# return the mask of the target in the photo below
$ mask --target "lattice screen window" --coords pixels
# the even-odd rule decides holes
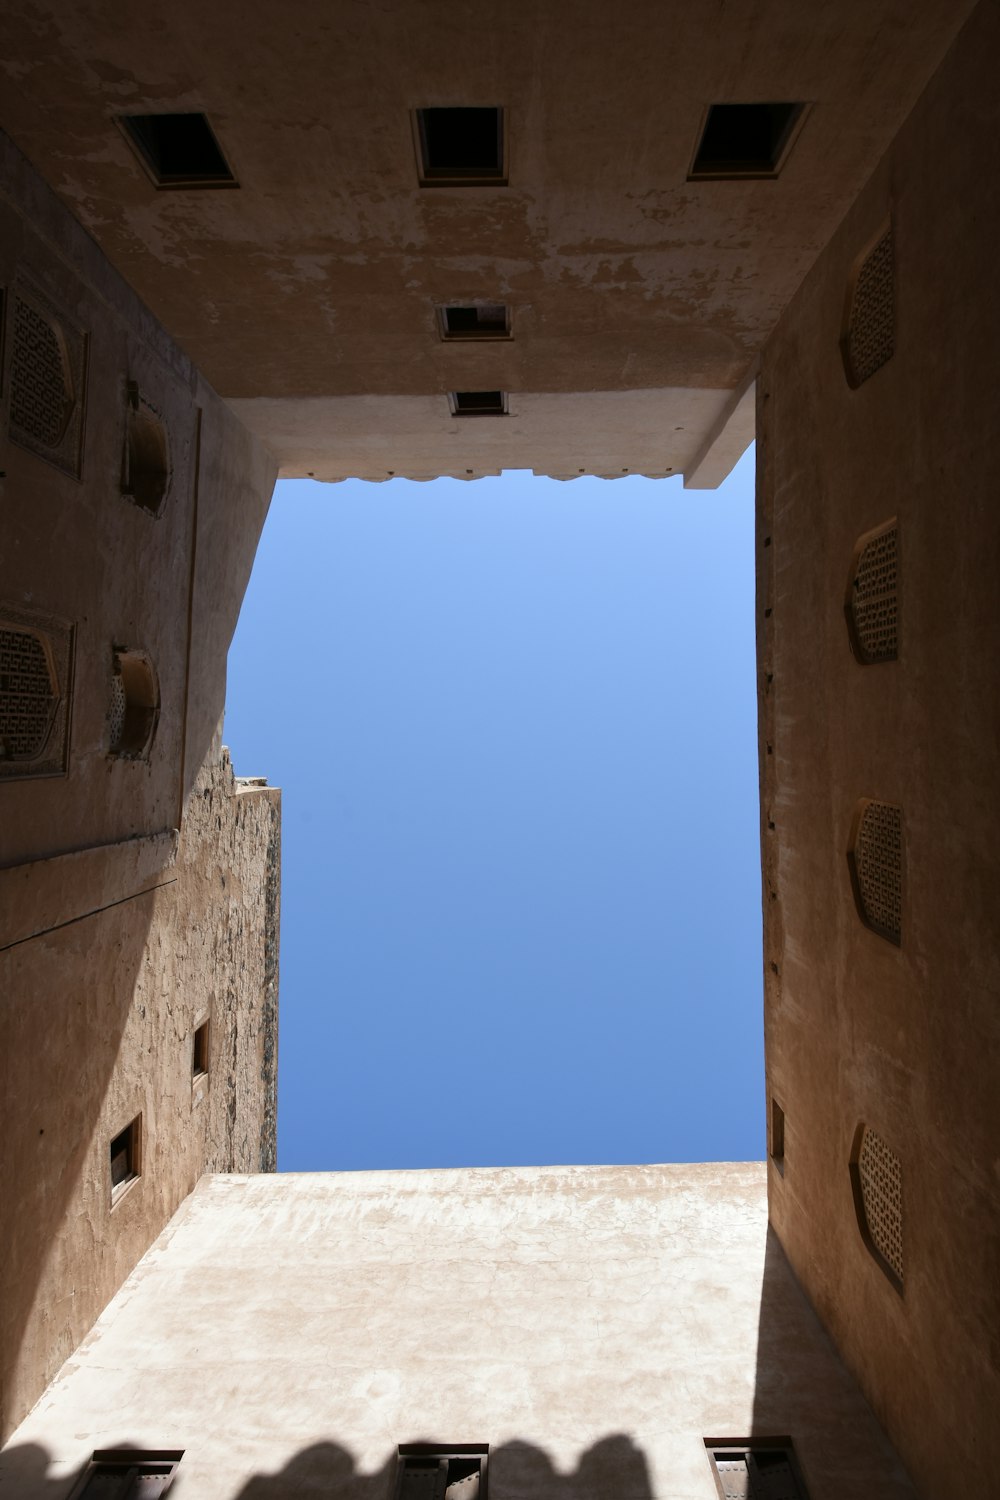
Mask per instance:
[[[874,932],[896,944],[901,943],[902,901],[902,816],[900,807],[872,799],[862,799],[855,813],[848,856],[853,892],[861,920]]]
[[[147,655],[140,651],[117,648],[113,654],[110,706],[108,716],[108,733],[110,754],[127,759],[142,759],[147,756],[159,715],[159,695],[155,673]]]
[[[400,1445],[398,1458],[394,1500],[486,1500],[488,1446],[456,1445],[447,1449],[438,1449],[426,1444]]]
[[[16,290],[12,299],[9,430],[11,439],[74,477],[80,477],[86,348],[85,336],[39,292],[22,284]]]
[[[855,550],[847,593],[846,610],[851,647],[856,660],[865,665],[896,660],[898,656],[898,597],[899,575],[897,522],[894,518],[860,538]]]
[[[848,383],[855,388],[865,382],[892,357],[895,347],[895,312],[893,235],[890,227],[859,265],[849,295],[846,325],[841,344]]]
[[[710,1442],[706,1445],[721,1500],[808,1500],[807,1492],[790,1442],[786,1439],[774,1439],[735,1444]]]
[[[898,1289],[902,1290],[904,1274],[902,1172],[901,1161],[878,1133],[866,1125],[860,1125],[856,1135],[851,1167],[856,1209],[862,1235],[869,1248]]]
[[[96,1451],[72,1494],[71,1500],[157,1500],[169,1491],[184,1450],[158,1451],[116,1450]]]
[[[167,430],[158,413],[141,395],[137,385],[130,381],[127,387],[126,427],[122,469],[122,494],[153,516],[160,513],[170,486],[171,468]]]
[[[72,630],[66,625],[51,618],[0,606],[0,779],[62,774],[66,767]]]

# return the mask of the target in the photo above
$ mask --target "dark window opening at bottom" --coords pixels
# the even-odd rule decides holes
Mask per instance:
[[[717,1440],[706,1440],[706,1447],[721,1500],[810,1500],[790,1438],[773,1439],[747,1440],[736,1443],[721,1443]]]
[[[443,1449],[436,1449],[424,1444],[408,1444],[399,1447],[395,1500],[486,1500],[488,1447],[462,1444]]]
[[[157,1500],[169,1490],[177,1468],[183,1456],[183,1450],[122,1450],[95,1450],[76,1488],[72,1491],[71,1500],[140,1500]]]

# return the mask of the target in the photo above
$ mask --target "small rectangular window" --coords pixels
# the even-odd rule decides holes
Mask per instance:
[[[721,1500],[810,1500],[789,1437],[771,1439],[706,1440],[706,1448]]]
[[[148,1450],[96,1450],[71,1495],[70,1500],[157,1500],[169,1490],[177,1468],[183,1456],[183,1450]]]
[[[506,394],[501,391],[465,391],[452,393],[450,400],[452,414],[459,417],[502,416],[507,412]]]
[[[498,107],[435,107],[415,110],[415,133],[421,186],[504,186],[507,179],[503,108]]]
[[[501,304],[475,304],[462,306],[444,306],[438,309],[443,339],[449,340],[510,338],[510,319],[508,306]]]
[[[805,106],[800,103],[773,102],[765,103],[713,104],[708,110],[701,137],[689,175],[689,180],[703,178],[764,178],[776,176],[796,130],[803,117]]]
[[[154,184],[161,188],[237,187],[238,183],[225,158],[207,118],[201,113],[118,115],[117,122]]]
[[[439,1447],[428,1443],[399,1445],[393,1500],[487,1500],[487,1475],[488,1445],[459,1444]]]
[[[132,1182],[141,1175],[141,1113],[110,1142],[111,1201],[113,1206]]]
[[[770,1139],[769,1155],[779,1169],[783,1171],[784,1163],[784,1132],[785,1118],[783,1110],[776,1100],[772,1097],[771,1104]]]
[[[196,1028],[193,1038],[192,1071],[193,1079],[202,1078],[209,1073],[209,1022],[206,1021]]]

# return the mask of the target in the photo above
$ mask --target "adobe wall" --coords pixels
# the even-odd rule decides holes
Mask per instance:
[[[5,739],[0,763],[0,1184],[3,1294],[0,1298],[0,1434],[20,1420],[205,1169],[273,1169],[280,793],[236,783],[219,739],[228,649],[268,502],[275,468],[17,152],[0,136],[0,282],[4,311],[0,533],[0,627],[4,634]],[[154,666],[157,706],[151,733],[136,753],[116,754],[115,652],[140,651]],[[127,433],[136,414],[154,414],[169,442],[169,483],[157,514],[125,494]],[[111,1208],[110,1141],[142,1112],[142,1175]],[[193,1029],[210,1018],[211,1064],[206,1081],[192,1087]]]
[[[1000,861],[997,854],[1000,621],[996,605],[1000,560],[1000,431],[996,419],[995,370],[1000,324],[996,268],[1000,191],[981,154],[999,127],[993,61],[1000,47],[1000,18],[993,4],[981,6],[767,345],[759,385],[759,646],[768,1090],[786,1114],[784,1163],[770,1165],[770,1215],[794,1268],[928,1500],[995,1491],[992,1431],[1000,1405],[1000,1245],[998,1062],[1000,1058]],[[844,618],[848,575],[858,538],[894,517],[898,520],[898,659],[863,666],[852,654]],[[892,219],[896,346],[888,361],[852,390],[838,348],[851,269]],[[856,806],[864,796],[900,809],[902,837],[900,945],[862,924],[856,907],[846,857]],[[901,1165],[902,1285],[898,1290],[861,1235],[848,1163],[862,1122],[879,1134]]]
[[[823,1333],[767,1231],[765,1166],[750,1164],[302,1174],[204,1178],[0,1457],[0,1477],[25,1500],[62,1500],[94,1449],[121,1445],[184,1450],[176,1488],[191,1500],[282,1500],[291,1494],[338,1500],[390,1500],[397,1443],[415,1441],[489,1443],[491,1500],[718,1500],[704,1439],[791,1435],[813,1500],[911,1500],[912,1490],[864,1401]]]

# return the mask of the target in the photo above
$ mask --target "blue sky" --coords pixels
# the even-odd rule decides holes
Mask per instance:
[[[279,1163],[281,1170],[745,1159],[765,1152],[753,598],[753,450],[718,492],[685,492],[679,479],[551,482],[519,471],[473,482],[279,483],[230,655],[226,735],[238,774],[266,776],[283,790]]]

